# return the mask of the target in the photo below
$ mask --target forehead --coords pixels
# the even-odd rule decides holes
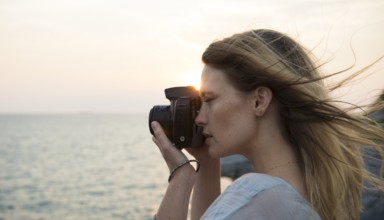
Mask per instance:
[[[202,72],[201,79],[201,84],[200,91],[201,93],[213,91],[226,88],[230,86],[228,81],[223,70],[218,69],[213,67],[209,65],[205,65],[205,66]]]

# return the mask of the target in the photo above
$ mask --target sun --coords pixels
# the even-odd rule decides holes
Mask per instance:
[[[199,90],[200,88],[201,77],[199,72],[195,71],[196,72],[189,72],[185,74],[184,79],[184,84],[186,85],[195,87],[196,90]]]

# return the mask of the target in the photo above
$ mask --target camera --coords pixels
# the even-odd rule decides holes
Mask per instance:
[[[174,87],[165,89],[165,96],[170,101],[170,105],[156,105],[150,110],[149,117],[149,127],[151,134],[155,134],[150,125],[152,121],[156,121],[160,123],[166,135],[177,149],[198,147],[202,145],[204,141],[204,137],[202,133],[203,127],[195,125],[195,119],[201,106],[201,99],[197,90],[191,86],[186,86],[184,87]]]

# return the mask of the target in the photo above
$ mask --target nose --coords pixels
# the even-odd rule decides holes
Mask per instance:
[[[195,119],[195,124],[199,126],[203,126],[207,124],[207,117],[205,112],[204,103],[202,104],[204,105],[202,105],[196,118]]]

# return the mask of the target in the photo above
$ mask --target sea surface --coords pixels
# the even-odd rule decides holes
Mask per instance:
[[[135,219],[152,219],[164,193],[167,185],[168,170],[156,145],[152,142],[148,127],[148,115],[103,115],[91,114],[45,115],[9,115],[0,115],[0,220],[58,219],[62,220],[71,219]]]

